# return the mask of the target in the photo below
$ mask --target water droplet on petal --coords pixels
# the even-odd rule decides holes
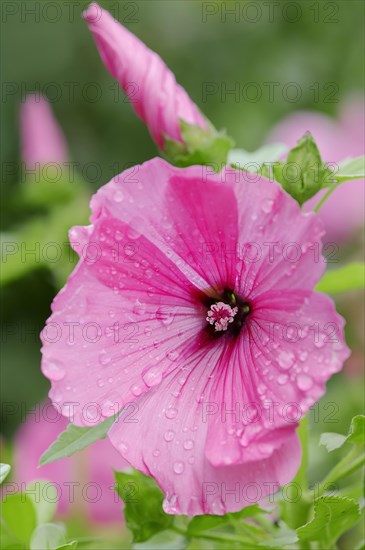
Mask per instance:
[[[211,507],[212,513],[216,515],[224,515],[226,511],[226,508],[221,498],[217,498],[212,502]]]
[[[162,378],[162,373],[161,368],[157,366],[153,366],[146,369],[142,374],[142,378],[145,383],[148,387],[152,387],[157,385],[161,382]]]
[[[286,370],[292,367],[294,363],[295,357],[293,353],[289,351],[281,351],[279,354],[278,359],[278,363],[281,368]]]
[[[111,362],[111,358],[105,350],[102,350],[99,355],[99,361],[102,366],[106,366],[107,365]]]
[[[123,201],[124,196],[122,191],[119,190],[114,193],[113,198],[115,202],[119,203]]]
[[[309,376],[305,374],[299,374],[297,378],[297,384],[299,389],[303,391],[306,391],[310,389],[313,385],[313,379]]]
[[[163,501],[162,507],[163,506],[164,511],[169,514],[178,514],[179,512],[177,495],[175,494],[170,495],[172,496],[166,496],[166,497]]]
[[[282,374],[280,375],[279,375],[277,380],[278,382],[278,384],[283,385],[288,381],[288,375],[286,374]]]
[[[142,387],[137,384],[135,384],[130,388],[132,393],[137,397],[141,395],[143,390]]]
[[[135,302],[133,309],[133,313],[137,315],[144,315],[146,311],[146,304],[145,304],[141,302],[137,299]]]
[[[165,441],[168,442],[172,441],[174,438],[175,434],[173,430],[169,430],[165,432],[164,437]]]
[[[54,360],[46,363],[43,369],[44,373],[50,380],[54,381],[58,381],[62,380],[65,376],[66,372],[65,373],[64,365],[60,361]]]
[[[126,443],[122,442],[118,444],[118,448],[122,455],[123,456],[125,456],[127,453],[129,449],[128,445]]]
[[[178,410],[175,408],[171,408],[173,407],[166,409],[165,414],[165,415],[168,419],[172,419],[176,418],[177,414],[178,414]]]
[[[266,199],[262,204],[262,211],[265,213],[270,213],[272,210],[274,202],[272,199]]]
[[[173,469],[176,474],[182,474],[185,468],[184,463],[180,461],[174,463]]]
[[[184,449],[189,450],[191,450],[194,446],[194,441],[190,439],[186,440],[185,440],[183,445]]]
[[[171,350],[167,352],[167,358],[172,361],[176,361],[179,356],[179,352],[175,350]]]

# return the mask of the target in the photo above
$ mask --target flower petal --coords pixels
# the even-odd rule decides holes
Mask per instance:
[[[173,140],[182,141],[179,123],[180,119],[203,128],[207,128],[207,123],[202,114],[183,88],[177,84],[173,74],[158,55],[154,52],[97,4],[93,2],[83,14],[95,39],[101,57],[107,68],[130,98],[131,104],[137,114],[147,125],[153,138],[159,147],[163,149],[165,136]]]
[[[304,214],[297,203],[277,184],[261,177],[258,183],[256,175],[254,178],[242,172],[239,180],[233,177],[230,171],[223,171],[220,177],[234,187],[238,205],[239,219],[239,254],[241,261],[238,265],[238,280],[239,292],[246,298],[252,298],[270,289],[312,289],[324,272],[325,262],[321,254],[321,238],[324,233],[323,224],[318,216],[312,213]]]
[[[50,396],[55,403],[62,407],[62,413],[78,425],[94,424],[118,411],[121,407],[160,382],[165,373],[175,368],[177,362],[183,359],[184,349],[190,346],[190,338],[200,331],[205,322],[192,299],[197,290],[171,261],[143,236],[132,232],[131,228],[105,212],[105,218],[100,217],[89,234],[88,246],[80,250],[81,260],[65,287],[55,299],[52,308],[54,312],[42,333],[43,345],[42,371],[53,382]],[[85,237],[85,231],[81,230],[80,243]],[[77,229],[73,236],[74,245],[77,238]]]
[[[210,287],[222,289],[222,285],[234,285],[236,273],[237,217],[237,203],[232,187],[220,180],[220,175],[204,176],[206,167],[197,166],[181,169],[173,167],[161,159],[155,158],[141,165],[125,171],[99,190],[92,202],[93,220],[98,219],[104,207],[115,217],[127,223],[139,233],[143,233],[172,259],[194,284],[204,291]]]
[[[186,365],[187,370],[172,373],[164,379],[161,386],[140,397],[135,403],[136,409],[131,423],[122,413],[108,434],[113,444],[131,465],[148,475],[153,476],[166,495],[164,506],[166,513],[195,515],[202,514],[222,514],[239,510],[276,491],[282,485],[290,481],[296,473],[301,461],[301,450],[294,428],[283,443],[269,458],[241,465],[233,465],[215,468],[206,458],[205,451],[209,417],[213,410],[209,402],[204,401],[204,396],[222,347],[219,345],[196,353]]]

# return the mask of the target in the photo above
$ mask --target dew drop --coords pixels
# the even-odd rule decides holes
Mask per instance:
[[[107,365],[111,362],[111,358],[110,357],[105,350],[102,350],[99,355],[99,361],[102,366],[106,366]]]
[[[190,439],[186,440],[185,439],[183,446],[185,450],[191,450],[194,446],[194,441]]]
[[[113,198],[115,202],[119,203],[123,201],[124,196],[122,191],[119,190],[114,193]]]
[[[185,468],[184,463],[180,461],[174,463],[173,469],[176,474],[182,474]]]
[[[164,437],[165,441],[167,442],[171,442],[174,438],[175,434],[173,430],[169,430],[165,432]]]
[[[162,374],[161,370],[162,369],[157,366],[153,366],[146,369],[142,374],[142,378],[145,383],[148,387],[152,387],[157,385],[161,382],[162,378]]]
[[[54,360],[46,363],[44,369],[44,373],[50,380],[54,381],[58,381],[62,380],[65,376],[66,373],[63,365],[64,364],[59,361]]]
[[[293,353],[289,351],[281,351],[278,358],[278,363],[281,368],[285,370],[286,370],[292,367],[294,363],[295,358]]]
[[[306,391],[310,389],[313,385],[313,379],[309,376],[305,374],[299,374],[297,378],[297,384],[299,389],[303,391]]]
[[[288,375],[286,374],[283,374],[279,375],[277,380],[279,385],[284,385],[288,380]]]
[[[177,360],[179,356],[179,352],[175,350],[169,350],[166,355],[169,360],[171,361],[175,361]]]
[[[272,210],[274,202],[272,199],[266,199],[262,204],[262,211],[265,213],[270,213]]]
[[[119,442],[118,448],[122,455],[123,456],[125,456],[127,453],[129,449],[128,445],[126,443],[122,442],[120,444]]]
[[[172,419],[176,418],[177,414],[178,414],[178,410],[175,408],[171,408],[173,407],[166,409],[165,414],[165,415],[168,419]]]
[[[141,395],[143,390],[142,391],[142,387],[137,384],[134,384],[130,389],[134,396],[135,395],[137,397]]]

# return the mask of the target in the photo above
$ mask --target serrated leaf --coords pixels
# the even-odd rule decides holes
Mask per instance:
[[[0,485],[1,485],[9,474],[11,470],[11,466],[8,464],[0,463]]]
[[[45,465],[65,457],[70,456],[83,449],[100,439],[104,439],[106,436],[110,428],[116,419],[116,417],[112,416],[94,427],[79,427],[72,424],[68,425],[67,429],[60,434],[57,439],[45,452],[40,459],[40,465]]]
[[[344,443],[349,442],[356,444],[365,445],[365,415],[357,415],[352,419],[349,431],[346,436],[341,434],[333,433],[322,433],[320,439],[320,445],[325,446],[328,452],[330,452],[343,446]]]
[[[359,506],[355,500],[344,497],[324,496],[315,501],[314,508],[314,515],[313,519],[303,526],[297,529],[297,534],[300,540],[304,542],[312,541],[319,542],[321,548],[332,548],[333,544],[338,540],[340,536],[353,527],[359,520],[361,516]]]
[[[165,513],[162,507],[164,496],[162,492],[152,478],[146,476],[138,471],[130,472],[115,472],[116,490],[118,494],[125,504],[124,515],[127,526],[132,532],[134,542],[143,542],[148,540],[154,535],[161,531],[168,529],[173,524],[173,516]]]
[[[48,523],[37,526],[31,538],[30,545],[30,550],[56,550],[56,548],[64,546],[66,542],[66,538],[65,529],[63,525]]]
[[[222,525],[254,516],[258,514],[265,513],[265,510],[261,509],[256,503],[254,505],[245,507],[243,510],[233,513],[228,513],[221,516],[205,514],[207,515],[196,516],[191,520],[188,526],[188,533],[190,536],[222,526]]]
[[[2,517],[11,533],[15,539],[21,541],[27,548],[32,534],[32,533],[36,527],[36,512],[30,498],[25,493],[17,493],[7,497],[2,501],[1,510]]]
[[[352,263],[337,270],[327,271],[317,285],[315,290],[329,294],[334,294],[359,289],[363,289],[365,286],[365,264],[358,262],[356,263]]]

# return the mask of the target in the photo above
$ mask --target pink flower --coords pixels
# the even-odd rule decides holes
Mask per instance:
[[[282,141],[290,147],[294,147],[297,141],[306,131],[310,131],[317,143],[323,160],[332,163],[339,163],[348,157],[356,157],[364,154],[365,141],[364,136],[365,123],[363,102],[353,102],[346,105],[338,121],[320,113],[305,111],[291,114],[274,128],[269,137],[268,142]],[[322,207],[319,214],[325,224],[327,241],[343,240],[351,236],[364,222],[365,189],[363,180],[353,180],[343,184],[333,193]],[[304,205],[306,210],[312,209],[318,202],[324,191],[322,191]]]
[[[33,170],[41,165],[49,163],[62,163],[68,160],[67,146],[63,135],[53,115],[50,105],[44,97],[35,94],[27,95],[25,102],[21,108],[20,120],[22,148],[22,158],[25,163],[27,169]]]
[[[77,425],[87,425],[96,421],[84,413],[89,402],[98,403],[99,419],[127,407],[110,430],[110,440],[132,466],[155,478],[166,495],[165,511],[193,515],[237,510],[261,498],[292,479],[300,465],[301,451],[295,430],[299,419],[324,392],[327,379],[341,368],[349,353],[343,338],[343,320],[336,313],[331,299],[312,290],[326,268],[319,250],[323,224],[315,214],[303,214],[297,203],[276,184],[263,179],[252,183],[244,172],[227,169],[216,175],[207,175],[208,167],[175,168],[158,158],[126,171],[99,190],[92,200],[91,226],[72,229],[71,240],[80,257],[79,264],[52,306],[53,313],[43,331],[43,372],[52,382],[50,397]],[[221,302],[232,321],[216,327],[206,320]],[[73,326],[72,339],[68,330]]]
[[[164,137],[182,142],[179,121],[181,119],[190,124],[197,125],[205,129],[208,127],[204,117],[182,87],[177,84],[175,77],[158,55],[118,22],[106,11],[97,4],[93,2],[83,14],[95,39],[102,60],[112,75],[119,83],[123,90],[127,94],[136,113],[147,125],[154,140],[160,149],[164,149]]]
[[[51,403],[47,402],[37,406],[33,414],[29,414],[16,435],[14,457],[15,481],[20,484],[33,482],[39,480],[46,480],[51,482],[56,486],[58,502],[58,514],[65,515],[72,511],[83,511],[91,520],[99,523],[114,522],[120,522],[123,518],[122,509],[123,505],[113,489],[114,482],[112,468],[120,470],[126,467],[126,463],[120,455],[107,440],[100,440],[81,452],[74,455],[38,468],[40,457],[47,449],[67,427],[67,421]]]

